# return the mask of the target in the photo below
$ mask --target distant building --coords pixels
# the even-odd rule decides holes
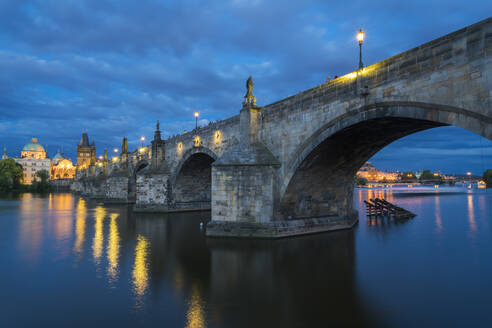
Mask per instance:
[[[30,143],[26,144],[22,150],[20,158],[15,158],[15,161],[20,164],[23,168],[24,178],[24,184],[30,184],[34,181],[36,172],[43,170],[45,170],[50,174],[51,163],[50,159],[46,157],[46,152],[43,146],[39,144],[37,138],[33,137]]]
[[[80,143],[77,147],[77,170],[83,170],[88,168],[92,164],[90,163],[96,164],[96,151],[94,142],[90,145],[89,142],[88,133],[83,133],[81,137]]]
[[[8,159],[7,151],[5,147],[4,148],[2,156],[2,160],[7,159]]]
[[[66,158],[62,153],[58,152],[53,158],[51,167],[50,178],[51,180],[68,179],[74,179],[76,171],[76,167],[73,164],[71,160]]]
[[[396,172],[386,172],[378,170],[369,162],[366,162],[359,170],[356,174],[366,179],[370,182],[396,182],[398,179],[398,173]]]

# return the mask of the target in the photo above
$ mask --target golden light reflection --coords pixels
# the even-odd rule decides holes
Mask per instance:
[[[66,193],[68,194],[53,194],[50,200],[50,215],[54,220],[56,247],[58,251],[57,257],[64,258],[69,255],[71,248],[71,239],[73,231],[73,214],[72,210],[74,206],[73,202],[74,200],[73,195]]]
[[[110,277],[110,281],[113,282],[117,280],[118,274],[118,262],[119,256],[120,238],[116,219],[118,218],[119,214],[115,213],[110,214],[109,237],[107,249],[108,267],[108,276]]]
[[[476,223],[474,213],[473,196],[470,194],[467,195],[468,219],[470,227],[470,229],[473,233],[476,229]]]
[[[149,243],[145,237],[138,235],[137,238],[137,243],[135,251],[135,260],[132,275],[133,279],[134,291],[137,296],[141,296],[145,294],[146,290],[147,290],[149,277],[148,274],[148,253]]]
[[[435,199],[435,209],[436,225],[437,231],[440,232],[442,231],[442,222],[440,206],[440,201],[439,196],[436,196]]]
[[[43,238],[43,224],[44,222],[42,214],[43,207],[41,199],[35,199],[32,194],[24,194],[21,196],[20,209],[21,218],[19,221],[19,245],[22,250],[22,254],[30,260],[32,261],[37,260],[39,256]]]
[[[76,209],[75,238],[74,253],[81,254],[83,249],[83,245],[85,238],[85,230],[87,211],[85,199],[79,198]]]
[[[74,199],[72,195],[73,194],[55,194],[54,195],[50,194],[49,201],[49,209],[70,211],[73,207],[73,203]]]
[[[186,328],[201,328],[206,327],[204,311],[203,302],[201,296],[197,287],[193,286],[192,288],[190,301],[189,302],[189,306],[187,314],[187,323]]]
[[[95,230],[92,248],[93,250],[93,257],[96,263],[99,263],[102,254],[104,237],[103,232],[103,221],[106,214],[106,210],[101,206],[97,206],[95,209],[95,221],[94,230]]]
[[[183,144],[182,142],[178,142],[177,147],[177,152],[180,153],[182,152],[183,148]]]

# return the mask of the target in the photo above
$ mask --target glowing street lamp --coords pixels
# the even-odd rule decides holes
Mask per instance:
[[[98,158],[101,160],[103,160],[103,156],[101,154]]]
[[[118,151],[118,149],[116,148],[114,148],[114,152],[117,153]]]
[[[142,148],[145,140],[145,136],[142,136],[140,139],[142,143]]]
[[[359,70],[363,69],[362,54],[362,46],[364,39],[365,33],[360,29],[356,36],[357,40],[358,40],[360,49],[359,66]]]
[[[194,112],[194,114],[196,121],[196,129],[197,127],[197,123],[199,115],[199,112]]]

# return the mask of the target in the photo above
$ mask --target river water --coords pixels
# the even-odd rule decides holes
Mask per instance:
[[[356,189],[354,202],[360,209],[360,223],[352,230],[270,241],[211,239],[204,238],[200,223],[210,220],[210,212],[163,215],[135,215],[129,207],[104,205],[68,194],[54,194],[43,197],[29,194],[0,198],[0,327],[7,327],[325,327],[353,326],[368,327],[492,327],[492,191],[458,188],[394,188],[389,189]],[[414,219],[404,222],[366,219],[362,199],[383,197],[417,214]]]

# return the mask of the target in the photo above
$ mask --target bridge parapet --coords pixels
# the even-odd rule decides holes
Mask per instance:
[[[190,149],[201,147],[208,149],[218,157],[222,156],[229,147],[238,142],[239,138],[239,114],[228,119],[212,123],[206,126],[198,128],[184,134],[175,136],[166,140],[166,160],[171,169],[172,174],[176,174],[176,169],[180,166],[180,162],[187,159],[183,157],[189,153]]]

